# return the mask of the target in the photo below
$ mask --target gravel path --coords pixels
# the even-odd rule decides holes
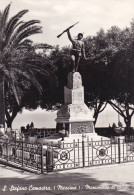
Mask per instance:
[[[42,175],[38,175],[26,172],[22,172],[22,171],[7,167],[0,165],[0,195],[34,195],[36,194],[43,195],[90,195],[134,195],[134,163],[125,163],[127,164],[122,164],[102,166],[98,167],[76,169],[72,170],[56,172]]]

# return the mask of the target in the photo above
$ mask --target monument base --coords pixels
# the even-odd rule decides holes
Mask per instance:
[[[80,143],[83,139],[85,142],[88,138],[89,141],[93,140],[94,141],[98,141],[102,139],[104,140],[108,140],[110,138],[104,137],[97,135],[97,133],[84,133],[86,134],[82,133],[84,134],[70,134],[69,137],[65,137],[63,142],[66,143],[72,143],[73,141],[78,142],[79,139]]]
[[[109,140],[110,138],[100,136],[95,133],[87,133],[85,134],[70,134],[69,137],[64,137],[63,142],[62,139],[60,136],[51,136],[43,138],[39,138],[38,141],[40,143],[46,145],[53,145],[55,147],[60,147],[65,143],[69,143],[78,142],[78,139],[80,143],[81,142],[84,140],[86,142],[87,140],[92,141],[100,141],[101,139],[104,140]]]
[[[65,129],[68,133],[69,135],[74,134],[76,134],[89,133],[89,134],[94,133],[94,126],[93,121],[85,121],[81,120],[83,121],[78,120],[80,121],[73,120],[65,121],[64,119],[64,122],[57,123],[57,125],[56,129],[57,133],[64,128],[65,128]]]
[[[95,134],[94,125],[93,121],[94,121],[91,110],[88,107],[85,103],[84,100],[84,88],[82,84],[82,79],[80,73],[78,72],[72,73],[72,72],[68,74],[68,82],[67,86],[64,87],[64,103],[58,112],[57,111],[57,116],[56,121],[57,125],[56,127],[57,133],[61,133],[65,132],[66,136],[67,134],[70,139],[74,133],[74,138],[78,136],[78,134],[79,134],[81,138],[82,134],[89,134],[89,137],[95,137],[92,135],[98,135],[96,134]],[[65,135],[61,136],[64,137],[64,136]],[[69,138],[64,138],[67,139]]]

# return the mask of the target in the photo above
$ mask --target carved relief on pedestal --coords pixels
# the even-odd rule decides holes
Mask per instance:
[[[71,124],[71,133],[74,134],[90,133],[93,133],[93,122],[75,122]]]

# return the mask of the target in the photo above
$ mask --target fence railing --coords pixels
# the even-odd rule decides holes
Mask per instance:
[[[45,162],[45,159],[43,159],[43,153],[42,151],[43,149],[42,145],[38,144],[35,144],[22,141],[2,140],[0,140],[0,161],[11,165],[16,165],[21,168],[24,169],[30,170],[36,172],[43,172],[43,162]]]
[[[47,171],[48,172],[60,170],[71,169],[83,167],[87,167],[98,166],[102,165],[119,163],[134,162],[134,137],[124,138],[117,137],[113,137],[110,139],[105,140],[101,139],[97,141],[93,139],[89,140],[89,137],[85,138],[83,136],[82,140],[74,140],[73,142],[67,143],[61,142],[57,144],[51,142],[51,144],[43,145],[36,143],[30,143],[23,140],[12,140],[0,139],[0,162],[5,163],[9,165],[13,165],[17,167],[38,173],[43,173]]]
[[[37,138],[42,138],[47,137],[53,135],[57,134],[56,133],[56,129],[54,128],[49,129],[43,128],[38,129],[40,128],[33,128],[31,129],[22,129],[21,133],[22,132],[25,136],[25,137],[30,136],[37,136]]]

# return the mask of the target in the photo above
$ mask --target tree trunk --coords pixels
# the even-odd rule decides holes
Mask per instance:
[[[94,121],[94,127],[96,124],[99,115],[105,108],[107,104],[104,105],[104,102],[100,102],[98,106],[96,106],[93,118],[96,120]],[[104,106],[103,105],[104,105]]]
[[[11,128],[12,130],[12,124],[13,120],[7,120],[6,123],[7,124],[7,128]]]
[[[2,73],[0,73],[0,124],[2,124],[5,128],[5,105],[4,90],[4,77]]]
[[[93,116],[95,117],[92,118],[96,119],[94,121],[94,125],[95,127],[98,117],[99,113]]]
[[[126,120],[126,127],[129,128],[131,127],[131,119],[132,118]]]
[[[131,120],[134,113],[133,111],[130,115],[130,109],[128,101],[125,102],[123,107],[122,108],[118,107],[120,106],[115,104],[111,101],[109,101],[109,103],[113,108],[114,110],[120,114],[123,118],[126,125],[126,128],[124,134],[130,135],[131,133],[131,128],[132,130],[131,125]],[[125,106],[125,111],[124,109]]]
[[[131,136],[131,128],[130,130],[131,126],[131,117],[128,117],[124,118],[124,121],[126,125],[125,134],[129,136],[130,134]]]
[[[7,109],[5,110],[6,118],[6,123],[8,128],[12,128],[12,123],[15,118],[16,117],[18,112],[20,111],[16,109],[14,109],[11,115],[9,113]]]

